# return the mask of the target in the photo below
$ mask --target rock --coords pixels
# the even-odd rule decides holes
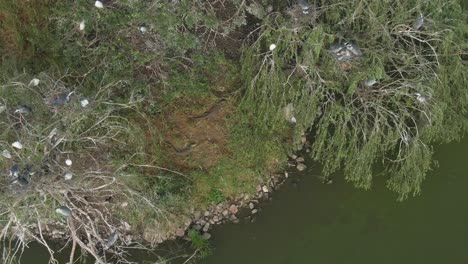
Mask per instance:
[[[12,157],[12,156],[9,151],[5,149],[5,150],[2,151],[3,158],[4,157],[8,159],[11,159]]]
[[[307,139],[305,135],[304,134],[301,138],[301,143],[304,144],[307,142]]]
[[[254,209],[251,211],[252,215],[257,213],[259,211],[256,209]]]
[[[207,217],[211,215],[212,214],[208,211],[205,211],[204,216]]]
[[[192,228],[198,231],[202,229],[202,226],[197,224],[192,227]]]
[[[267,187],[265,184],[262,188],[262,190],[264,193],[268,193],[269,191],[268,185]]]
[[[202,218],[199,222],[200,225],[204,226],[207,222],[203,219]]]
[[[298,171],[303,171],[307,168],[305,164],[301,163],[298,163],[296,167]]]
[[[199,211],[195,211],[194,214],[194,219],[199,219],[201,216],[201,212]]]
[[[189,227],[192,223],[192,220],[191,219],[187,219],[185,222],[185,227]]]
[[[184,229],[180,228],[176,230],[176,234],[178,237],[182,237],[186,234],[185,233]]]
[[[225,216],[228,216],[229,212],[228,210],[225,210],[221,213]]]
[[[285,171],[284,174],[285,178],[288,178],[289,176],[288,172]]]
[[[229,207],[229,211],[233,214],[235,214],[233,215],[237,214],[238,210],[237,206],[233,204]]]
[[[239,219],[235,219],[234,221],[233,219],[233,223],[238,224],[240,222]]]
[[[131,229],[130,223],[129,225],[127,222],[123,222],[123,227],[125,231],[130,231]]]
[[[289,156],[292,160],[296,160],[298,156],[294,154],[290,154]]]
[[[251,201],[249,204],[249,208],[252,209],[256,208],[255,207],[255,206]]]
[[[210,227],[210,223],[206,223],[203,228],[203,231],[206,232],[208,231]]]
[[[12,145],[14,148],[21,149],[23,148],[23,145],[18,141],[14,142],[13,141]]]
[[[295,162],[302,163],[306,160],[302,157],[299,157],[295,160],[297,161]]]
[[[128,206],[128,202],[123,202],[121,205],[122,208],[124,208]]]
[[[256,186],[256,191],[259,192],[263,191],[262,190],[262,187],[259,185]]]
[[[206,234],[205,232],[202,236],[205,240],[209,240],[211,238],[211,234],[206,232]]]
[[[71,180],[73,176],[72,172],[67,172],[64,177],[66,181],[67,180]]]
[[[213,218],[214,223],[215,222],[218,222],[219,220],[219,218],[216,214]]]

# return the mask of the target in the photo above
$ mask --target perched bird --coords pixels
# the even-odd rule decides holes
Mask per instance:
[[[356,43],[352,42],[346,42],[345,45],[346,49],[350,51],[353,55],[357,56],[361,56],[362,54],[361,50],[360,49]]]
[[[119,233],[116,229],[116,231],[112,232],[108,238],[107,237],[106,242],[104,246],[104,247],[106,250],[110,248],[111,246],[115,244],[115,243],[118,239],[119,235]]]
[[[56,213],[57,213],[65,217],[67,217],[71,216],[72,212],[72,210],[66,206],[61,206],[55,209]]]
[[[71,93],[66,92],[62,92],[56,96],[55,97],[52,102],[52,105],[57,106],[61,106],[68,102],[70,100],[70,96],[75,92],[69,92]]]
[[[10,167],[10,175],[9,173],[10,177],[12,177],[17,178],[19,175],[19,168],[18,164],[15,163],[15,164]]]
[[[422,26],[424,22],[425,17],[421,14],[420,15],[415,21],[414,20],[413,26],[412,26],[414,30],[419,30]]]
[[[329,51],[333,53],[337,53],[346,47],[342,44],[339,43],[335,43],[331,45],[328,49],[328,51]]]
[[[377,80],[373,78],[369,78],[371,79],[368,79],[364,81],[364,85],[367,87],[371,87],[378,82],[377,81]]]
[[[15,108],[14,113],[24,114],[28,114],[32,113],[32,108],[29,106],[25,104],[22,104]]]
[[[309,12],[310,5],[309,4],[307,0],[297,0],[297,4],[301,7],[302,11],[304,14],[308,14]]]
[[[415,93],[416,97],[417,100],[422,103],[425,103],[427,100],[426,96],[423,95],[419,93]]]

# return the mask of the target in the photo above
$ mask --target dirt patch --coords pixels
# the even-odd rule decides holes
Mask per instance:
[[[206,169],[212,167],[218,162],[221,157],[225,156],[228,151],[226,147],[228,130],[227,132],[226,118],[232,111],[232,105],[229,100],[221,101],[216,98],[200,98],[193,102],[187,101],[175,104],[164,112],[164,118],[156,123],[157,127],[162,128],[163,141],[160,145],[171,158],[169,160],[172,166],[182,169],[190,170],[199,168]]]

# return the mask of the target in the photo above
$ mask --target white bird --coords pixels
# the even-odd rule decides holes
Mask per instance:
[[[13,143],[12,144],[12,145],[14,148],[21,149],[23,148],[22,144],[18,141],[17,141]]]
[[[80,103],[82,107],[86,107],[89,103],[90,102],[86,99],[84,98],[80,100]]]
[[[139,29],[140,32],[144,34],[145,33],[146,33],[148,29],[146,29],[148,28],[144,26],[140,26]]]
[[[73,176],[72,172],[66,172],[64,176],[65,180],[71,180]]]
[[[40,82],[40,80],[36,78],[34,78],[30,81],[29,86],[38,86]]]
[[[102,9],[104,6],[102,2],[98,0],[96,1],[95,2],[95,7],[100,8],[98,9]]]
[[[79,30],[82,31],[85,29],[85,21],[84,20],[80,22],[79,25]]]
[[[72,164],[72,160],[71,159],[67,159],[65,162],[67,166],[71,166]]]
[[[416,97],[417,100],[422,103],[425,103],[427,100],[426,96],[423,95],[419,93],[415,93]]]
[[[3,158],[4,157],[8,159],[11,159],[12,157],[12,156],[9,151],[5,149],[5,150],[2,151]]]

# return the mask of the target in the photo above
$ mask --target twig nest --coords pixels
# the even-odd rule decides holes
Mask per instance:
[[[85,29],[85,21],[84,20],[80,22],[79,25],[79,30],[82,31]]]
[[[67,217],[71,216],[72,212],[72,210],[66,206],[62,206],[58,207],[55,211],[57,211],[55,212],[65,217]]]
[[[95,0],[95,7],[101,9],[104,7],[103,3],[101,1],[97,0],[96,2]]]
[[[40,80],[36,78],[34,78],[30,81],[29,85],[32,86],[38,86],[40,82]]]
[[[21,149],[23,148],[22,144],[18,141],[17,141],[13,143],[12,144],[12,145],[14,148]]]
[[[5,149],[5,150],[2,151],[2,156],[8,159],[12,158],[12,157],[9,151]]]
[[[70,159],[66,159],[65,163],[67,166],[71,166],[72,164],[72,160]]]
[[[73,176],[72,172],[66,172],[64,176],[65,180],[70,180],[74,177]]]
[[[147,27],[143,26],[140,26],[139,29],[140,32],[144,34],[145,33],[148,31]]]
[[[272,44],[269,46],[269,50],[272,51],[276,48],[276,44]]]
[[[86,99],[84,98],[80,100],[80,104],[82,107],[86,107],[89,103],[90,102]]]

